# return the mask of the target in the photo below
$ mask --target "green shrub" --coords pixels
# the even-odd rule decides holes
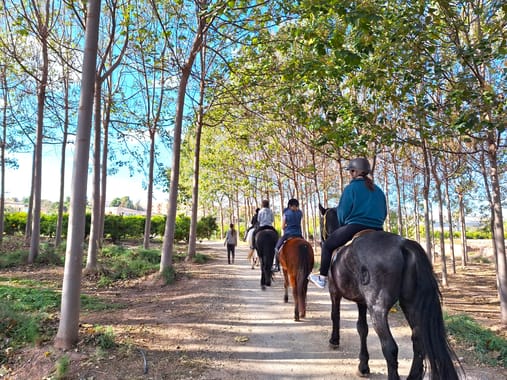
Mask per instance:
[[[97,345],[102,349],[107,350],[116,347],[116,344],[114,339],[114,335],[113,331],[111,327],[104,328],[99,326],[96,330],[97,333],[95,338],[96,338]]]
[[[142,239],[144,235],[145,221],[145,216],[135,215],[126,216],[118,215],[105,215],[104,224],[104,239],[110,239],[115,245],[126,239]],[[16,213],[6,213],[4,230],[6,235],[24,235],[25,233],[27,215],[25,211]],[[197,224],[197,239],[210,239],[218,229],[215,217],[208,216],[201,219]],[[190,218],[183,214],[179,214],[176,219],[174,240],[188,242],[190,227]],[[40,228],[41,236],[52,238],[56,235],[57,214],[42,214],[40,219],[41,223]],[[152,216],[151,225],[150,237],[163,237],[165,229],[166,217],[160,215]],[[85,217],[85,238],[89,237],[91,220],[91,214],[87,213]],[[63,215],[62,237],[66,237],[68,226],[68,214]]]
[[[25,249],[17,249],[17,250],[0,255],[0,268],[9,268],[16,267],[27,262],[28,256],[28,251]]]
[[[159,264],[161,259],[161,253],[159,249],[139,249],[137,252],[139,259],[153,264]]]
[[[164,282],[166,285],[173,284],[176,278],[176,274],[174,268],[171,266],[166,268],[162,271],[161,275],[164,280]]]
[[[70,367],[70,360],[69,356],[66,354],[61,357],[58,360],[55,365],[55,379],[58,380],[67,378],[67,375],[69,371]]]
[[[201,218],[197,224],[197,238],[200,239],[207,239],[209,240],[214,232],[218,230],[218,225],[216,221],[216,217],[209,216]]]
[[[4,232],[9,235],[22,234],[25,233],[27,217],[27,212],[18,212],[14,213],[5,213]]]
[[[197,253],[194,257],[193,260],[194,263],[203,264],[209,261],[209,256]]]
[[[455,316],[446,316],[446,323],[448,332],[453,336],[456,341],[470,348],[469,351],[473,352],[480,362],[486,365],[507,367],[507,340],[497,335],[490,330],[482,327],[467,315],[457,315]]]
[[[174,240],[177,241],[181,241],[188,242],[190,229],[190,221],[191,221],[189,217],[183,214],[181,214],[176,217],[176,222],[174,234]]]
[[[165,229],[166,220],[166,216],[157,215],[153,217],[152,216],[151,225],[151,236],[156,236],[163,237]]]

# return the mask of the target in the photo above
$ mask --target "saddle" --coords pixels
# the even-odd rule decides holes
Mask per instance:
[[[279,249],[279,253],[280,252],[286,243],[290,240],[297,238],[302,238],[299,236],[289,236],[281,245]]]
[[[362,236],[368,233],[374,232],[377,230],[373,229],[366,229],[358,232],[353,236],[349,243],[350,243],[357,238]]]
[[[370,229],[366,229],[358,232],[353,236],[351,240],[350,240],[342,246],[341,246],[337,248],[332,252],[331,261],[331,265],[333,265],[334,261],[336,261],[338,254],[342,249],[343,248],[351,245],[354,241],[356,239],[360,237],[369,233],[377,231],[378,230]]]

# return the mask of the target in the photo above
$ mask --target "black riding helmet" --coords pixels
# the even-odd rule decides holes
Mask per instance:
[[[364,158],[355,158],[350,161],[349,164],[346,169],[350,171],[351,170],[355,170],[366,173],[367,175],[370,171],[370,165],[368,160]]]

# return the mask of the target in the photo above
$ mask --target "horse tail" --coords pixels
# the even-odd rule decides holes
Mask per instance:
[[[441,305],[441,293],[430,261],[424,250],[417,242],[405,239],[402,249],[406,258],[404,287],[408,287],[408,298],[400,299],[407,310],[413,328],[415,328],[423,350],[423,354],[430,366],[432,380],[444,379],[449,380],[458,380],[458,375],[453,363],[453,359],[460,365],[456,355],[448,342]]]
[[[300,242],[298,249],[298,258],[299,263],[296,282],[300,314],[305,316],[306,308],[306,303],[307,279],[312,270],[312,265],[310,261],[310,250],[308,242]]]

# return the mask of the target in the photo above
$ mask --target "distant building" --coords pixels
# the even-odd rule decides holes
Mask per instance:
[[[120,206],[116,207],[105,207],[105,214],[114,215],[121,215],[126,216],[139,215],[146,216],[146,210],[138,210],[132,209],[125,207]],[[152,206],[152,216],[157,215],[166,215],[168,206],[167,202],[163,202],[159,203],[154,203]]]
[[[142,216],[146,215],[146,211],[144,210],[137,210],[124,207],[120,206],[116,207],[106,207],[105,210],[105,214],[112,215],[130,216],[137,215],[142,215]]]
[[[28,208],[23,202],[19,202],[8,200],[6,200],[4,206],[5,211],[8,212],[28,212]]]

